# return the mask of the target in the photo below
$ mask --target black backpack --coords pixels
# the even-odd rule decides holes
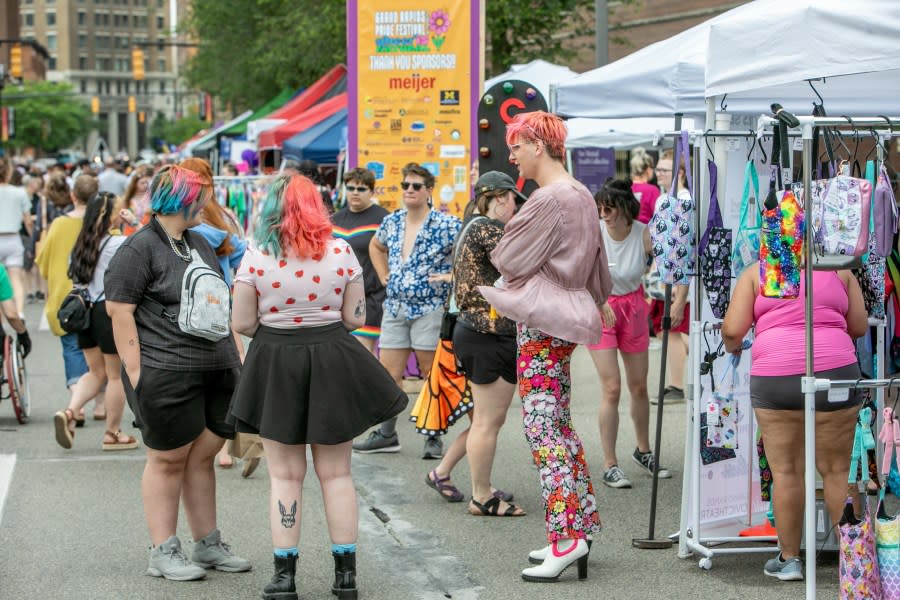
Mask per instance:
[[[90,328],[91,321],[90,317],[90,313],[92,305],[88,292],[87,287],[74,287],[64,299],[57,313],[57,317],[59,321],[61,328],[68,333],[77,333],[85,331]]]

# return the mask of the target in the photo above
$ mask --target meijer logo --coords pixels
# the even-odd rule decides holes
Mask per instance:
[[[389,89],[395,90],[411,90],[417,92],[424,89],[433,89],[435,86],[435,77],[422,77],[419,73],[414,73],[406,77],[391,77],[389,80]]]

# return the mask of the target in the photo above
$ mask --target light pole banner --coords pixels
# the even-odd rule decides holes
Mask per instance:
[[[477,138],[475,118],[481,81],[479,0],[348,0],[348,93],[349,109],[348,146],[350,167],[366,167],[376,174],[375,194],[382,206],[391,211],[401,207],[401,168],[410,161],[420,163],[436,176],[433,200],[436,209],[460,215],[470,197],[470,170]]]

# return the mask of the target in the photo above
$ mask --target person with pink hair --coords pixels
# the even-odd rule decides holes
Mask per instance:
[[[247,251],[235,277],[233,329],[252,338],[244,364],[243,375],[232,402],[231,415],[238,432],[259,434],[268,460],[270,480],[270,524],[274,553],[274,575],[262,592],[263,599],[297,600],[295,579],[302,508],[302,489],[307,467],[307,444],[310,448],[322,492],[335,567],[334,594],[342,599],[357,598],[356,569],[356,544],[358,529],[358,504],[350,468],[352,439],[370,427],[400,413],[409,401],[385,368],[350,332],[365,324],[366,310],[362,267],[347,241],[332,238],[332,226],[316,185],[305,176],[276,176],[262,205],[252,245]]]
[[[517,322],[517,374],[519,393],[523,402],[524,431],[540,474],[544,499],[548,546],[530,554],[529,561],[541,563],[522,572],[524,581],[556,582],[563,570],[577,562],[579,579],[586,578],[590,536],[600,531],[600,517],[582,445],[571,421],[569,408],[571,384],[570,358],[577,344],[597,344],[603,328],[599,311],[613,288],[593,197],[587,188],[570,176],[564,165],[566,128],[560,117],[541,111],[517,114],[506,130],[511,162],[517,165],[520,177],[537,181],[539,187],[506,226],[504,236],[490,256],[502,277],[493,287],[483,286],[479,288],[496,312]]]

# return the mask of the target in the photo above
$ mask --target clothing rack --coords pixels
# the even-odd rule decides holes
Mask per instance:
[[[826,390],[832,386],[841,387],[848,382],[842,380],[832,381],[815,377],[812,313],[814,308],[813,299],[813,269],[808,268],[804,270],[805,284],[805,350],[806,374],[801,380],[801,388],[804,395],[805,459],[805,518],[804,529],[807,546],[806,577],[806,600],[816,600],[816,568],[815,553],[809,551],[810,543],[814,543],[816,530],[815,511],[816,474],[815,469],[815,393],[821,389]],[[853,119],[842,117],[805,117],[797,117],[802,140],[803,190],[812,190],[812,174],[813,160],[812,151],[813,129],[817,127],[853,127],[856,135],[863,137],[879,136],[879,140],[884,134],[877,133],[879,129],[892,133],[895,128],[894,123],[900,124],[900,117],[866,117]],[[803,206],[805,217],[804,253],[807,266],[813,264],[812,231],[809,210],[810,202],[806,201]],[[851,387],[875,388],[887,387],[883,378],[849,381]],[[780,123],[776,119],[763,115],[758,119],[758,132]],[[883,161],[883,145],[878,143],[878,160]],[[859,131],[859,127],[873,128],[874,131]],[[883,374],[883,360],[877,363]]]

